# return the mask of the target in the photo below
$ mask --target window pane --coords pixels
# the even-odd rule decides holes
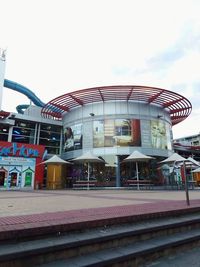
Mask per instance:
[[[45,138],[40,138],[39,143],[40,145],[51,146],[58,146],[59,147],[60,146],[60,142],[56,140]]]
[[[0,125],[0,133],[1,133],[5,134],[9,132],[9,127],[8,126]]]
[[[35,125],[36,123],[35,122],[23,121],[16,120],[15,122],[15,126],[22,128],[35,129]]]
[[[45,124],[41,124],[41,128],[39,128],[43,131],[48,131],[60,133],[61,129],[61,126],[53,125]]]
[[[57,147],[58,148],[54,147],[47,147],[46,145],[47,152],[50,154],[59,154],[59,148]]]
[[[8,134],[0,134],[0,141],[8,141]]]
[[[34,138],[30,137],[23,136],[19,136],[13,135],[12,138],[12,142],[23,143],[33,144],[34,142]]]

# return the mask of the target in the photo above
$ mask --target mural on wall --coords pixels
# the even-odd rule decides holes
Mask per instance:
[[[94,121],[93,124],[93,145],[95,148],[100,147],[127,146],[141,146],[141,139],[140,120],[134,119],[133,120],[127,119],[107,119],[103,121],[104,120]]]
[[[70,151],[80,149],[82,149],[82,124],[77,124],[70,127],[66,127],[64,130],[64,151]]]
[[[151,140],[152,146],[153,148],[162,149],[167,149],[167,134],[165,122],[158,120],[151,120],[150,125],[151,123]]]
[[[34,185],[36,159],[35,158],[31,158],[11,157],[1,157],[0,155],[0,162],[4,166],[0,168],[0,179],[1,181],[0,186],[7,187],[5,188],[10,188],[14,187],[21,188],[26,186],[33,187]],[[28,180],[27,175],[28,173],[29,178]],[[31,176],[29,175],[31,172]]]

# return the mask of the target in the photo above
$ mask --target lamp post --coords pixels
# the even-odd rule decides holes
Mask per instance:
[[[120,170],[120,164],[119,155],[116,155],[116,187],[121,187],[121,183]]]
[[[183,174],[185,183],[185,187],[186,199],[187,205],[190,206],[189,194],[188,189],[188,183],[187,179],[186,170],[185,161],[183,161]]]

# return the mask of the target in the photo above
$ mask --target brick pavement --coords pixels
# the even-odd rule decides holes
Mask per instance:
[[[59,230],[58,226],[68,230],[73,229],[80,229],[84,226],[92,227],[104,224],[115,223],[117,220],[119,223],[131,218],[137,220],[141,218],[153,217],[157,213],[163,214],[169,212],[175,212],[174,214],[182,210],[200,209],[200,190],[192,190],[189,192],[190,198],[190,206],[186,205],[185,195],[184,191],[145,191],[123,190],[93,190],[75,191],[71,190],[50,191],[40,190],[38,191],[0,191],[0,239],[14,236],[17,232],[21,234],[30,231],[34,234],[44,231],[50,231],[50,229]]]

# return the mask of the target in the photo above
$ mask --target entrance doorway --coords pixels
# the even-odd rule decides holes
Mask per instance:
[[[0,186],[4,186],[5,178],[5,171],[0,171]]]
[[[11,175],[11,188],[13,186],[17,186],[17,181],[18,173],[16,172],[12,172]]]

